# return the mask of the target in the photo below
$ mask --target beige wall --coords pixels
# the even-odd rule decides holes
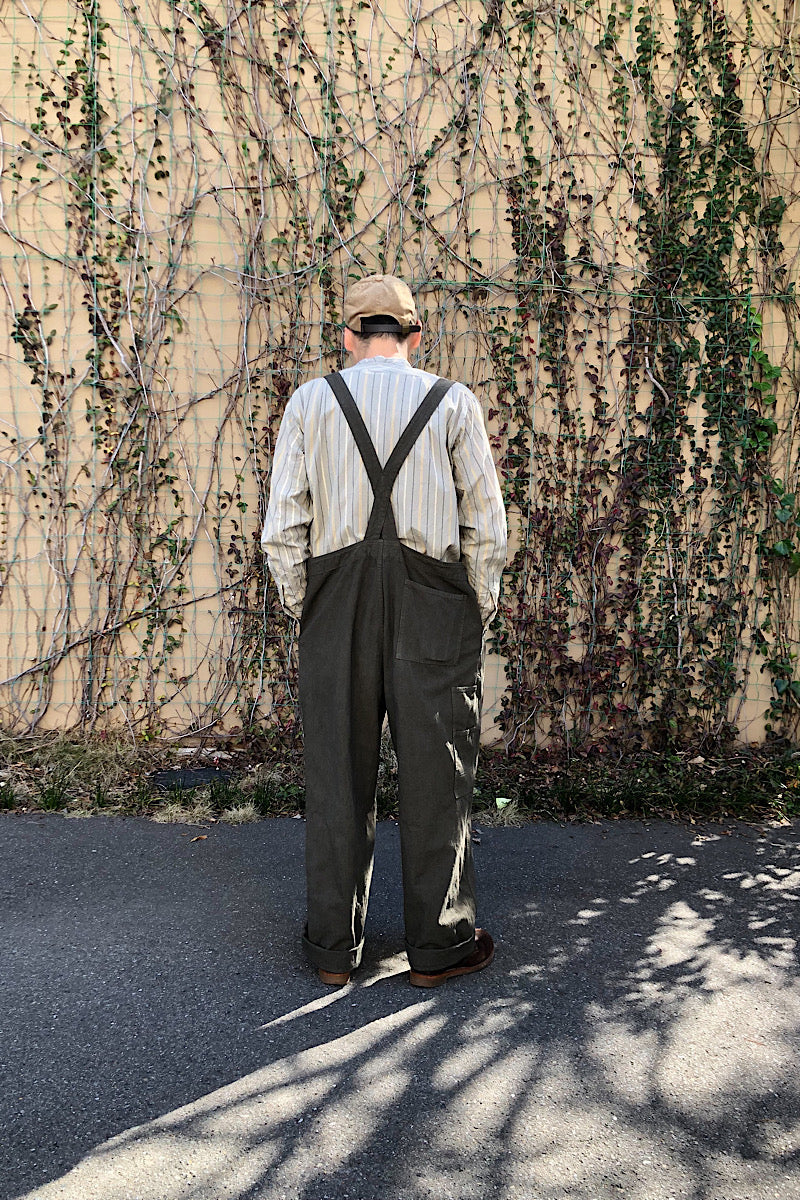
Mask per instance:
[[[612,455],[633,436],[654,392],[644,370],[632,395],[620,346],[646,278],[630,184],[639,177],[657,194],[659,162],[647,143],[647,104],[667,107],[682,70],[672,57],[676,11],[667,3],[654,9],[663,48],[654,64],[655,101],[634,75],[637,18],[617,19],[617,51],[598,49],[614,5],[569,3],[545,11],[499,2],[344,7],[286,2],[250,6],[101,0],[96,23],[75,3],[8,4],[0,21],[15,67],[4,75],[2,97],[0,408],[0,670],[3,722],[18,729],[96,722],[178,733],[274,717],[292,696],[290,632],[269,619],[256,546],[279,414],[294,385],[333,363],[342,292],[350,277],[385,268],[412,280],[428,320],[421,364],[472,383],[483,403],[502,469],[516,425],[505,426],[506,378],[528,399],[530,479],[524,503],[508,503],[512,541],[528,544],[528,508],[601,504],[573,490],[589,437],[599,437]],[[783,282],[797,278],[797,77],[788,20],[758,7],[726,7],[751,145],[763,170],[765,200],[780,194],[789,203],[781,227]],[[580,436],[564,443],[565,416],[553,402],[541,353],[541,322],[563,292],[549,236],[515,244],[508,194],[521,178],[555,209],[564,206],[571,302],[561,403]],[[773,472],[790,483],[796,478],[796,341],[788,310],[768,298],[776,284],[755,232],[742,223],[739,238],[771,360],[784,364]],[[689,470],[675,490],[680,544],[655,535],[646,556],[653,578],[665,584],[683,625],[704,608],[696,573],[707,554],[714,494],[689,502]],[[772,686],[750,646],[761,617],[752,605],[738,656],[741,687],[728,709],[745,738],[760,738]],[[755,599],[763,591],[755,526],[732,548]],[[593,565],[561,562],[577,603],[592,604]],[[502,658],[489,659],[486,729],[491,732],[505,685]],[[772,602],[784,639],[797,629],[797,581]],[[596,368],[606,390],[607,423],[598,423],[586,373]],[[552,702],[530,724],[545,739],[560,720]],[[578,663],[586,660],[588,638],[575,628],[566,651]],[[627,113],[614,112],[610,98],[621,78],[631,95]],[[523,337],[511,367],[501,351],[515,328]],[[708,113],[698,99],[697,142],[709,137]],[[97,81],[96,132],[86,133],[94,102],[85,81]],[[618,530],[608,571],[618,569],[625,541]],[[540,159],[538,174],[524,174],[526,152]],[[86,360],[105,335],[98,364]]]

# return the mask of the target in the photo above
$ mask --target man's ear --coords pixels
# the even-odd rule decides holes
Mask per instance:
[[[353,354],[355,347],[355,339],[351,330],[345,326],[343,334],[343,343],[346,353]]]
[[[419,330],[410,334],[408,340],[408,347],[410,351],[416,351],[420,345],[422,336],[422,334]]]

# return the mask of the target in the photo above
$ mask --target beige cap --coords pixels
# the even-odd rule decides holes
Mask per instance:
[[[404,336],[420,329],[414,301],[408,285],[401,279],[388,275],[373,275],[364,278],[351,285],[345,297],[343,314],[345,325],[356,333],[369,333],[394,332],[399,325]],[[388,318],[382,323],[375,319],[381,317]],[[368,324],[365,329],[362,322],[366,319]]]

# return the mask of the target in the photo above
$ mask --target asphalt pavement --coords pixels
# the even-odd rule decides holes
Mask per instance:
[[[403,946],[397,827],[381,822],[364,966],[345,990],[327,989],[303,959],[299,938],[304,913],[303,822],[294,818],[203,828],[128,818],[6,814],[0,817],[0,1199],[13,1200],[470,1200],[797,1200],[800,1196],[800,977],[798,966],[800,828],[626,822],[482,829],[475,849],[483,924],[495,937],[498,952],[491,969],[429,991],[409,987]]]

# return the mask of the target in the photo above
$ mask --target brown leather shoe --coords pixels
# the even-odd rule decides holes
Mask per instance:
[[[489,966],[494,956],[494,945],[493,940],[488,932],[480,928],[476,928],[475,933],[476,944],[474,950],[465,958],[453,966],[432,972],[418,972],[411,969],[409,979],[412,985],[420,987],[434,987],[444,983],[447,979],[476,972]]]
[[[339,987],[344,986],[349,983],[350,977],[350,972],[329,972],[319,967],[318,972],[320,980],[327,985]]]

